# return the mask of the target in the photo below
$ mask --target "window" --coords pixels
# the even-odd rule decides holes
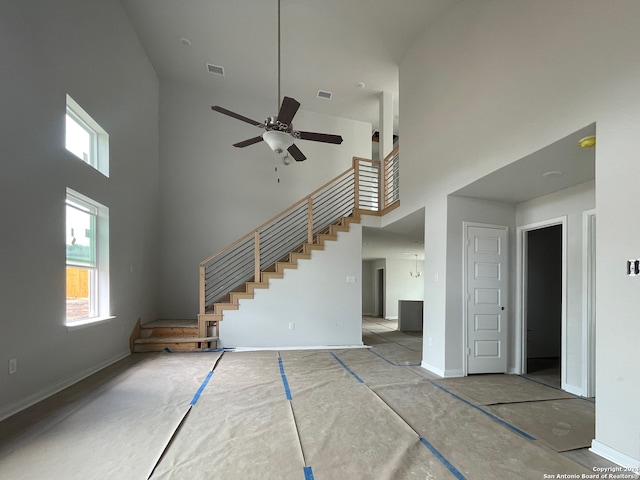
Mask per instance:
[[[109,137],[105,130],[86,113],[68,94],[67,97],[65,143],[66,149],[108,177],[109,175]]]
[[[109,316],[108,220],[108,208],[71,189],[67,189],[66,205],[66,324],[73,324],[78,322],[87,323]]]

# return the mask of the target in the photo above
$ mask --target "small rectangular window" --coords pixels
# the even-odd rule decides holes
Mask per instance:
[[[109,175],[109,137],[105,130],[76,102],[67,94],[67,99],[65,133],[65,145],[66,149],[108,177]]]
[[[109,315],[108,246],[108,209],[96,202],[70,189],[67,189],[66,204],[66,319],[67,323],[82,320],[90,319]]]

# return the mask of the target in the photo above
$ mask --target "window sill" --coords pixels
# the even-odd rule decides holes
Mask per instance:
[[[105,323],[111,320],[117,318],[114,316],[98,316],[100,317],[95,317],[67,322],[65,325],[68,331],[73,331],[93,326],[97,324]]]

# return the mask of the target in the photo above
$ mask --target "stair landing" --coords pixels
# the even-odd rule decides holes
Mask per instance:
[[[217,346],[218,336],[199,336],[198,321],[195,319],[179,320],[181,319],[161,319],[140,326],[140,337],[135,340],[133,346],[133,350],[135,353],[164,351],[167,348],[173,351],[198,351]]]

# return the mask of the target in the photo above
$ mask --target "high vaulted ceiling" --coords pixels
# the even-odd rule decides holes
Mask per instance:
[[[282,94],[296,98],[308,110],[368,122],[376,129],[378,125],[380,91],[392,92],[394,99],[394,113],[398,114],[398,67],[405,53],[415,39],[433,22],[448,9],[453,8],[460,0],[281,0],[281,72]],[[274,101],[274,116],[277,112],[278,0],[121,0],[159,77],[205,85],[222,92],[229,98],[228,105],[232,108],[234,95]],[[224,67],[224,77],[208,73],[206,63]],[[317,98],[318,90],[333,92],[332,100]],[[355,87],[357,82],[364,82],[364,88]]]

